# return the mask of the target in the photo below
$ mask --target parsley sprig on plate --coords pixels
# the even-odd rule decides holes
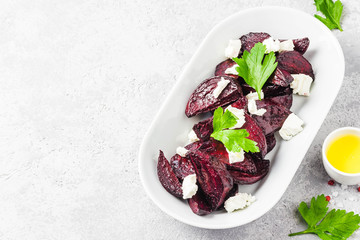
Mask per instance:
[[[224,112],[222,107],[218,107],[214,112],[213,125],[214,132],[210,135],[215,139],[223,143],[226,148],[230,151],[235,152],[239,152],[243,149],[246,152],[258,152],[260,151],[258,147],[256,142],[247,138],[249,134],[246,129],[228,129],[236,125],[238,118],[228,110]]]
[[[258,94],[259,100],[261,100],[261,90],[263,86],[270,76],[273,73],[277,66],[276,58],[274,52],[269,52],[271,53],[265,55],[266,46],[260,42],[255,44],[253,48],[249,52],[245,50],[241,58],[233,58],[234,61],[239,65],[236,69],[239,76],[243,78],[248,85],[255,89]]]
[[[310,207],[309,208],[305,202],[301,202],[298,209],[301,215],[308,225],[308,229],[300,232],[289,234],[289,236],[292,236],[310,233],[318,235],[321,239],[326,240],[344,240],[351,236],[355,230],[359,229],[360,220],[360,216],[351,212],[348,213],[344,210],[336,210],[334,209],[327,213],[328,209],[327,205],[329,203],[324,195],[320,195],[316,197],[318,198],[313,197],[311,201]]]

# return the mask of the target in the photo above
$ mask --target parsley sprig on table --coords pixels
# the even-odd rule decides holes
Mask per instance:
[[[340,20],[342,13],[343,7],[342,3],[338,0],[334,2],[331,0],[314,0],[314,3],[318,12],[319,10],[326,18],[320,16],[316,14],[314,16],[326,25],[330,30],[334,29],[338,29],[341,31],[343,31],[340,24]]]
[[[336,210],[334,209],[327,213],[328,209],[328,202],[324,195],[318,195],[316,199],[313,197],[309,208],[305,202],[301,202],[298,209],[301,215],[304,219],[308,225],[308,229],[300,232],[289,234],[291,236],[299,235],[308,233],[317,234],[321,239],[326,240],[344,240],[351,236],[355,230],[359,229],[360,220],[360,216],[351,212],[348,213],[344,210]]]
[[[224,114],[222,107],[218,107],[214,112],[213,125],[214,132],[210,135],[215,139],[222,142],[226,148],[230,151],[235,152],[239,152],[243,149],[246,152],[258,152],[260,151],[258,147],[256,142],[247,138],[249,134],[246,129],[227,129],[236,125],[238,118],[227,109]]]
[[[238,75],[244,79],[246,83],[257,91],[259,99],[261,100],[261,90],[263,86],[267,80],[277,67],[276,57],[274,52],[269,52],[271,53],[265,55],[266,46],[260,42],[255,44],[253,48],[249,52],[245,50],[243,54],[242,58],[232,58],[239,66],[235,68],[237,69]]]

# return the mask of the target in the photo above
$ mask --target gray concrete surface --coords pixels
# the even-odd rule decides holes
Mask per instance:
[[[289,239],[286,234],[304,229],[305,225],[296,211],[298,203],[321,193],[328,195],[335,191],[340,192],[331,205],[360,213],[359,194],[354,187],[342,190],[339,185],[331,187],[326,184],[329,179],[321,163],[320,149],[323,139],[333,129],[344,126],[359,126],[359,71],[360,49],[359,37],[360,1],[344,0],[343,32],[334,31],[344,51],[346,60],[346,73],[343,86],[332,108],[288,189],[276,206],[261,218],[247,225],[227,230],[208,230],[195,228],[176,221],[161,211],[146,195],[140,182],[137,165],[138,149],[144,135],[160,106],[182,70],[209,30],[218,22],[234,12],[250,7],[269,5],[289,6],[312,14],[316,11],[311,0],[187,1],[150,0],[146,1],[68,1],[28,1],[6,0],[0,2],[0,221],[0,239],[60,239],[108,240],[123,239]],[[303,236],[292,239],[318,239],[313,236]],[[360,231],[351,239],[360,239]]]

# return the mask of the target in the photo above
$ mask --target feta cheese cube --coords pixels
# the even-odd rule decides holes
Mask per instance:
[[[224,206],[228,213],[232,212],[236,210],[243,209],[251,205],[252,203],[256,201],[256,198],[250,194],[244,193],[237,193],[235,196],[231,197],[225,201]]]
[[[235,39],[237,40],[229,40],[228,46],[226,47],[225,52],[225,56],[228,58],[234,58],[238,57],[241,47],[241,43],[240,39]]]
[[[305,123],[297,116],[293,113],[291,113],[287,118],[284,123],[279,132],[280,136],[285,140],[289,140],[294,136],[301,132],[303,129],[302,125]]]
[[[292,40],[290,40],[292,39],[281,42],[280,43],[279,48],[280,46],[279,52],[288,51],[293,51],[295,46],[294,45]]]
[[[188,151],[188,150],[183,147],[179,147],[181,146],[177,147],[176,152],[176,153],[182,157],[185,157]]]
[[[191,143],[195,142],[200,140],[197,136],[195,132],[193,131],[195,130],[191,130],[188,135],[188,142]]]
[[[310,94],[310,88],[313,81],[313,80],[310,76],[303,74],[291,74],[294,80],[291,82],[290,86],[293,90],[293,93],[296,94],[296,93],[300,95],[307,96],[311,95]]]
[[[244,161],[244,152],[242,148],[240,152],[234,152],[230,151],[227,149],[226,149],[228,153],[229,161],[230,164],[238,162],[240,162]]]
[[[248,99],[248,111],[251,113],[249,114],[261,116],[266,112],[266,109],[262,108],[261,109],[257,109],[256,101],[254,99],[250,99],[249,101]]]
[[[188,199],[195,195],[198,189],[198,187],[196,183],[196,174],[191,174],[187,176],[186,176],[183,181],[182,183],[183,199]]]
[[[226,87],[230,82],[230,80],[225,80],[222,76],[221,79],[217,84],[217,86],[213,91],[213,96],[216,98],[220,97],[219,96]]]
[[[276,52],[278,52],[280,48],[280,42],[277,38],[275,41],[272,37],[270,37],[266,39],[262,42],[266,47],[266,49],[265,53]]]
[[[237,64],[233,65],[232,67],[228,68],[225,70],[225,74],[239,75],[238,74],[238,73],[236,69],[236,67],[239,67],[239,65]]]
[[[246,98],[249,100],[259,100],[258,93],[256,92],[250,92],[250,93],[246,95]],[[264,93],[261,89],[260,96],[262,100],[264,97]]]

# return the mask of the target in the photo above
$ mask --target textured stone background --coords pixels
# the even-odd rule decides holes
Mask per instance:
[[[0,239],[57,239],[113,240],[118,239],[288,239],[287,233],[305,228],[296,211],[298,203],[320,193],[331,194],[332,190],[340,193],[331,205],[360,213],[360,195],[354,187],[344,190],[338,185],[332,188],[326,184],[328,178],[320,161],[321,142],[330,131],[341,126],[359,126],[359,72],[360,48],[359,37],[360,1],[344,0],[343,32],[334,31],[344,50],[346,61],[346,74],[343,86],[336,101],[292,182],[283,197],[275,207],[261,218],[250,224],[229,230],[208,230],[195,228],[176,221],[161,211],[146,195],[140,182],[137,166],[139,145],[154,116],[184,67],[205,36],[214,25],[229,15],[245,8],[266,5],[277,5],[293,7],[312,14],[316,11],[311,0],[183,1],[151,0],[107,1],[52,1],[2,0],[0,4],[0,218]],[[295,239],[317,239],[312,236],[303,236]],[[359,231],[352,239],[360,239]]]

